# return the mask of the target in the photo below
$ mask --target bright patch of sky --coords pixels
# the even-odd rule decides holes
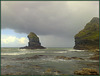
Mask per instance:
[[[26,46],[28,42],[28,39],[24,37],[22,37],[18,38],[17,36],[7,35],[1,35],[1,47],[17,47]]]
[[[26,36],[27,38],[27,34],[23,33],[16,33],[14,30],[10,29],[1,29],[1,36],[4,35],[17,36],[18,38],[23,37],[25,37]]]
[[[21,33],[17,33],[13,31],[15,30],[9,29],[4,29],[2,30],[1,31],[1,47],[17,47],[26,46],[28,42],[28,40],[26,36],[28,35]]]

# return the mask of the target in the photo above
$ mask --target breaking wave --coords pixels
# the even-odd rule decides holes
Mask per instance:
[[[78,52],[83,51],[85,50],[81,50],[71,49],[67,50],[70,51],[75,51]]]
[[[8,53],[1,53],[1,55],[22,55],[34,53],[45,53],[45,51],[24,51],[26,50],[18,52]]]

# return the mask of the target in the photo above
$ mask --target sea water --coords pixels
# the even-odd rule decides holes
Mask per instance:
[[[99,61],[97,60],[90,60],[89,57],[90,57],[94,54],[93,52],[89,52],[85,50],[76,50],[72,48],[63,48],[57,47],[53,48],[55,47],[49,48],[51,47],[44,49],[36,49],[32,50],[28,49],[10,48],[1,48],[1,74],[4,75],[8,75],[13,74],[18,75],[16,74],[21,75],[19,74],[24,75],[44,75],[44,73],[45,73],[47,69],[55,69],[57,71],[61,71],[59,72],[63,74],[74,75],[74,71],[79,70],[83,68],[93,68],[99,70],[98,64],[99,66]],[[85,60],[80,60],[72,59],[68,60],[62,59],[56,59],[57,55],[58,56],[75,57],[82,58]],[[38,58],[34,58],[34,56],[41,56]]]

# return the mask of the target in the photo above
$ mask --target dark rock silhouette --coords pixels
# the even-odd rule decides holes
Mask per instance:
[[[79,33],[75,35],[75,44],[74,49],[84,50],[88,50],[99,49],[99,18],[95,17],[94,17],[90,22],[86,24],[85,28],[79,32]]]
[[[28,45],[29,46],[22,47],[19,49],[45,49],[45,47],[41,46],[41,44],[39,40],[39,38],[35,33],[31,32],[29,32],[31,33],[27,36],[29,40]]]

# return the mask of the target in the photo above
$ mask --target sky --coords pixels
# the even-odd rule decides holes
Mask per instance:
[[[79,31],[83,29],[86,24],[94,17],[99,17],[99,1],[1,1],[1,47],[20,47],[27,46],[28,44],[28,40],[27,35],[31,32],[33,32],[38,35],[39,38],[42,45],[46,47],[73,47],[75,44],[74,40],[75,41],[74,37]]]

